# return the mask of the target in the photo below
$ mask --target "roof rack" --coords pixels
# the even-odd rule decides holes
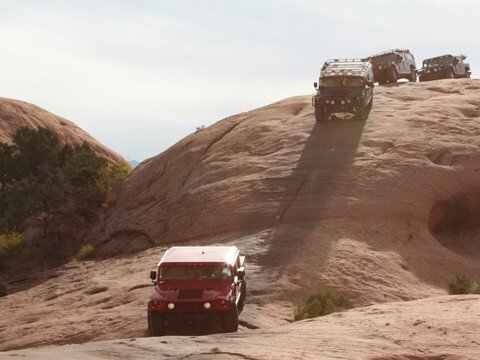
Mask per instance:
[[[326,76],[364,76],[367,71],[371,68],[371,64],[360,59],[332,59],[325,62],[321,70],[321,77]]]
[[[408,49],[393,49],[386,51],[369,56],[366,58],[369,59],[378,56],[379,56],[391,53],[400,52],[410,52],[410,50]]]

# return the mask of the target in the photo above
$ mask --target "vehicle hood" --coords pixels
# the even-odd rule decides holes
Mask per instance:
[[[321,91],[319,95],[323,97],[342,97],[356,95],[361,95],[363,92],[364,88],[355,88],[351,87],[353,88],[344,88],[346,89],[338,88],[326,90]]]
[[[156,285],[151,298],[163,301],[204,301],[213,300],[217,298],[223,298],[228,295],[232,288],[232,284],[229,282],[208,280],[210,281],[204,281],[192,284],[185,283],[180,281],[169,281],[164,283],[160,283]]]

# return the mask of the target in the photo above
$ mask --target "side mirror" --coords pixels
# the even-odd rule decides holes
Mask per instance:
[[[239,280],[243,280],[245,277],[245,268],[242,267],[237,270],[237,276]]]
[[[314,82],[314,88],[317,89],[318,85],[318,83],[316,82]]]
[[[401,55],[397,55],[396,57],[397,61],[402,61],[403,59]]]
[[[151,272],[150,270],[150,279],[153,281],[155,281],[157,277],[157,272],[152,270]]]

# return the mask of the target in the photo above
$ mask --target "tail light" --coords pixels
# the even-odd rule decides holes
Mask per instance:
[[[149,304],[149,310],[154,311],[165,310],[166,306],[166,303],[163,301],[159,301],[161,300],[153,299],[155,300],[151,300]]]

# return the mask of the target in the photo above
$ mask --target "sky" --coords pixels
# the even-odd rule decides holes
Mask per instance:
[[[331,58],[357,58],[394,48],[409,48],[415,55],[419,68],[423,59],[447,53],[466,54],[475,78],[480,74],[480,1],[466,0],[456,2],[440,0],[349,0],[335,1],[293,0],[219,1],[145,0],[68,0],[0,0],[0,96],[27,101],[72,121],[127,159],[142,160],[157,155],[202,125],[208,126],[230,115],[249,110],[292,96],[314,93],[313,84],[324,61]]]

